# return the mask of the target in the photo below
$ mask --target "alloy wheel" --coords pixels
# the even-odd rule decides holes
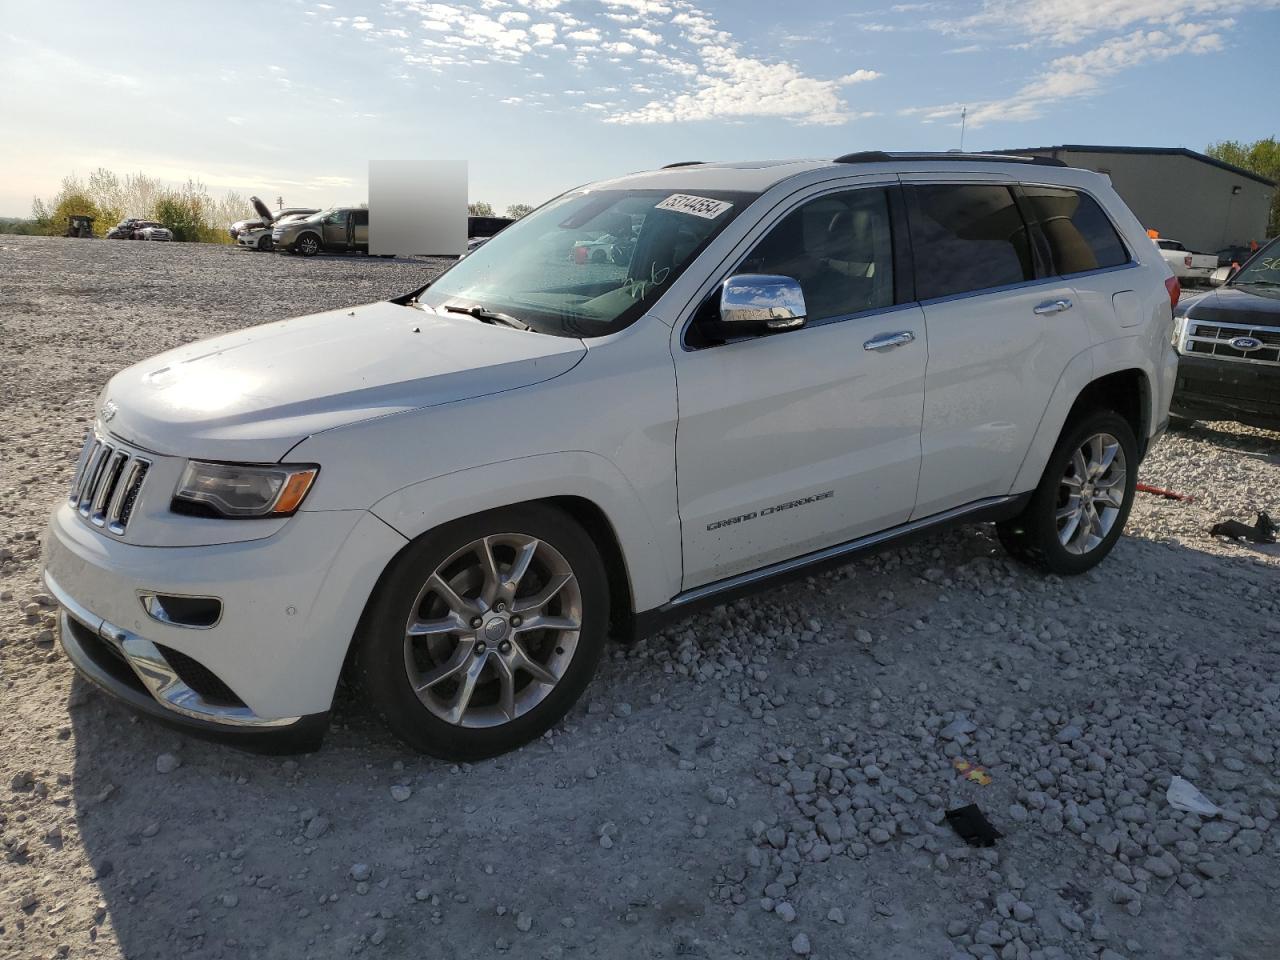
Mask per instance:
[[[1100,432],[1089,437],[1073,451],[1060,482],[1055,520],[1060,543],[1070,553],[1083,556],[1098,547],[1111,531],[1123,505],[1126,491],[1126,458],[1120,442],[1110,433]]]
[[[576,575],[561,553],[546,541],[514,532],[483,537],[457,550],[432,572],[419,592],[405,627],[404,660],[409,682],[420,702],[437,717],[461,727],[491,727],[505,724],[531,711],[549,695],[571,664],[582,624],[582,594]]]

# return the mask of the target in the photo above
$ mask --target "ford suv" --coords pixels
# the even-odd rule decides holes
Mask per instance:
[[[1178,362],[1171,343],[1177,280],[1105,178],[1049,160],[977,155],[894,155],[875,152],[822,161],[686,164],[576,188],[521,219],[429,283],[396,299],[248,328],[164,353],[116,374],[104,388],[67,497],[54,509],[46,541],[45,582],[60,604],[62,648],[86,678],[152,716],[261,750],[316,747],[343,669],[372,706],[409,745],[445,758],[480,758],[509,750],[545,732],[581,696],[610,635],[644,635],[670,617],[957,522],[994,521],[1000,542],[1019,559],[1059,574],[1081,574],[1108,555],[1127,521],[1140,460],[1164,428]],[[575,245],[624,217],[636,228],[627,257],[578,258]]]
[[[272,246],[277,249],[306,256],[313,256],[323,251],[336,252],[368,252],[369,238],[369,210],[364,207],[342,207],[322,211],[307,217],[275,221],[271,233]]]

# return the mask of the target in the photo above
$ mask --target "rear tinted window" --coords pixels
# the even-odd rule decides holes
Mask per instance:
[[[1110,220],[1097,203],[1090,197],[1072,190],[1039,186],[1023,186],[1031,215],[1038,223],[1047,242],[1055,274],[1064,275],[1121,265],[1129,261],[1128,253]]]
[[[354,212],[354,224],[357,226],[368,225],[369,221],[369,214],[367,210],[358,210]]]
[[[1000,185],[917,185],[911,189],[911,235],[916,275],[916,291],[918,299],[930,299],[1032,280],[1034,272],[1027,231],[1009,188]]]

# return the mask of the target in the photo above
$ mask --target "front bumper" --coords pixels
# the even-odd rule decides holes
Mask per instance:
[[[1174,415],[1188,419],[1229,420],[1267,429],[1280,429],[1280,366],[1181,355],[1179,361],[1176,383],[1170,409]]]
[[[62,608],[62,644],[69,658],[89,680],[144,712],[204,736],[216,734],[257,750],[274,741],[283,750],[314,748],[324,727],[342,664],[364,605],[385,564],[406,541],[367,511],[301,512],[272,535],[252,541],[189,547],[147,547],[124,543],[95,529],[67,504],[52,515],[45,543],[45,581]],[[150,593],[221,600],[220,618],[208,626],[184,625],[152,612],[143,601]]]
[[[134,709],[165,724],[202,737],[231,743],[256,752],[273,753],[309,752],[319,748],[328,725],[329,711],[301,717],[261,718],[244,706],[207,701],[185,682],[153,642],[107,622],[82,607],[46,571],[45,584],[61,606],[59,623],[62,648],[80,674],[99,688]]]

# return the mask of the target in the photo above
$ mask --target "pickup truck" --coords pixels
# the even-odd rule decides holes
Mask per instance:
[[[1211,275],[1219,267],[1217,255],[1192,253],[1179,241],[1157,237],[1155,242],[1165,260],[1174,272],[1181,285],[1188,286],[1198,283],[1209,283]]]

